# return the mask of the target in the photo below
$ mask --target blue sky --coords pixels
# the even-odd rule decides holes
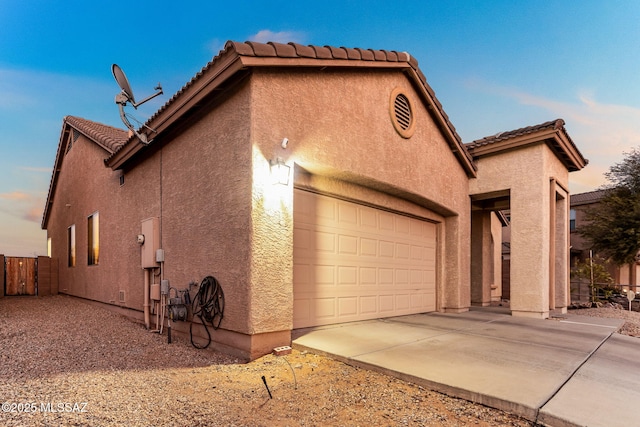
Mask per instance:
[[[119,90],[110,72],[112,62],[123,67],[139,100],[150,94],[160,81],[166,94],[146,104],[135,113],[143,121],[197,73],[229,40],[273,41],[407,51],[415,58],[464,142],[562,117],[569,133],[590,164],[584,171],[571,174],[571,189],[574,193],[593,190],[605,182],[603,174],[629,150],[640,145],[640,2],[634,0],[602,1],[493,0],[489,1],[351,1],[347,0],[246,2],[138,1],[96,1],[0,0],[0,254],[19,256],[46,255],[46,233],[39,229],[64,115],[73,115],[123,128],[114,99]]]

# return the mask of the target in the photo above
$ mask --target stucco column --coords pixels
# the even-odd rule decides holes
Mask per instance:
[[[550,254],[549,245],[550,235],[549,230],[550,216],[548,190],[549,186],[548,182],[538,182],[538,187],[532,185],[528,188],[513,188],[511,192],[511,305],[512,315],[525,317],[544,318],[549,317],[549,276],[550,272],[549,261]]]
[[[470,216],[466,215],[450,216],[445,219],[445,240],[442,259],[444,264],[442,271],[442,310],[446,312],[458,313],[468,311],[470,304],[470,249],[469,242],[471,231]]]
[[[492,269],[493,259],[491,228],[491,211],[472,211],[471,241],[471,305],[488,306],[491,302],[491,286],[493,279]]]

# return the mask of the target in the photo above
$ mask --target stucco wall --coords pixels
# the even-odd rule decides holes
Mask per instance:
[[[144,198],[128,197],[126,189],[134,189],[132,185],[119,186],[119,173],[105,167],[103,159],[107,157],[107,152],[81,135],[73,144],[63,160],[48,224],[48,235],[52,242],[52,257],[59,260],[59,284],[60,292],[96,300],[141,309],[142,305],[142,286],[135,286],[144,278],[138,262],[121,262],[125,260],[139,260],[139,249],[135,243],[135,235],[139,232],[131,219],[143,211]],[[87,266],[87,216],[99,211],[100,241],[99,264]],[[76,267],[68,267],[67,244],[67,228],[74,224],[76,232]],[[120,290],[125,290],[125,303],[120,304],[118,294]]]
[[[439,246],[439,300],[441,309],[466,309],[469,305],[469,259],[470,211],[467,176],[425,108],[419,95],[404,75],[396,72],[374,71],[302,71],[259,70],[252,79],[252,109],[253,127],[251,137],[254,148],[254,213],[261,212],[262,197],[273,192],[273,185],[262,179],[269,159],[277,157],[311,174],[354,184],[408,201],[431,211],[441,219]],[[290,219],[294,187],[289,185],[288,190],[278,189],[281,212],[254,216],[254,236],[272,235],[274,220],[280,240],[258,239],[254,241],[252,313],[260,317],[278,307],[290,306],[290,292],[263,286],[264,281],[286,284],[288,288],[292,282],[291,264],[292,226]],[[390,94],[400,86],[411,99],[417,124],[415,133],[411,139],[401,138],[393,127],[389,112]],[[361,192],[348,197],[372,203],[369,195]],[[275,263],[268,254],[284,253],[282,263]],[[276,314],[290,322],[291,316],[288,309]],[[279,145],[284,137],[290,140],[285,150]],[[329,192],[341,193],[340,185],[334,185]],[[260,271],[269,271],[269,277],[259,275]]]
[[[244,85],[231,97],[182,129],[161,149],[162,185],[161,233],[166,260],[165,275],[176,288],[183,289],[193,280],[199,282],[208,275],[216,277],[223,288],[226,302],[222,327],[246,334],[256,332],[249,321],[249,313],[252,309],[249,298],[250,286],[249,276],[251,255],[251,147],[249,143],[250,124],[252,119],[249,107],[249,86]]]

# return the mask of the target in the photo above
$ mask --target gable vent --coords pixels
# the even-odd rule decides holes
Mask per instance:
[[[390,102],[390,112],[393,125],[396,130],[403,138],[408,139],[413,135],[415,128],[415,120],[413,115],[413,111],[410,98],[398,88],[392,92]]]
[[[411,108],[407,97],[403,94],[399,94],[395,100],[395,117],[400,127],[404,130],[406,130],[410,127],[412,119],[411,112]]]

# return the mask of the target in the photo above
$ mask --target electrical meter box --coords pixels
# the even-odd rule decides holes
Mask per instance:
[[[141,246],[141,264],[142,268],[155,268],[159,266],[158,262],[156,260],[156,253],[160,246],[160,239],[159,218],[155,217],[142,220],[142,235],[144,236],[144,240]]]

